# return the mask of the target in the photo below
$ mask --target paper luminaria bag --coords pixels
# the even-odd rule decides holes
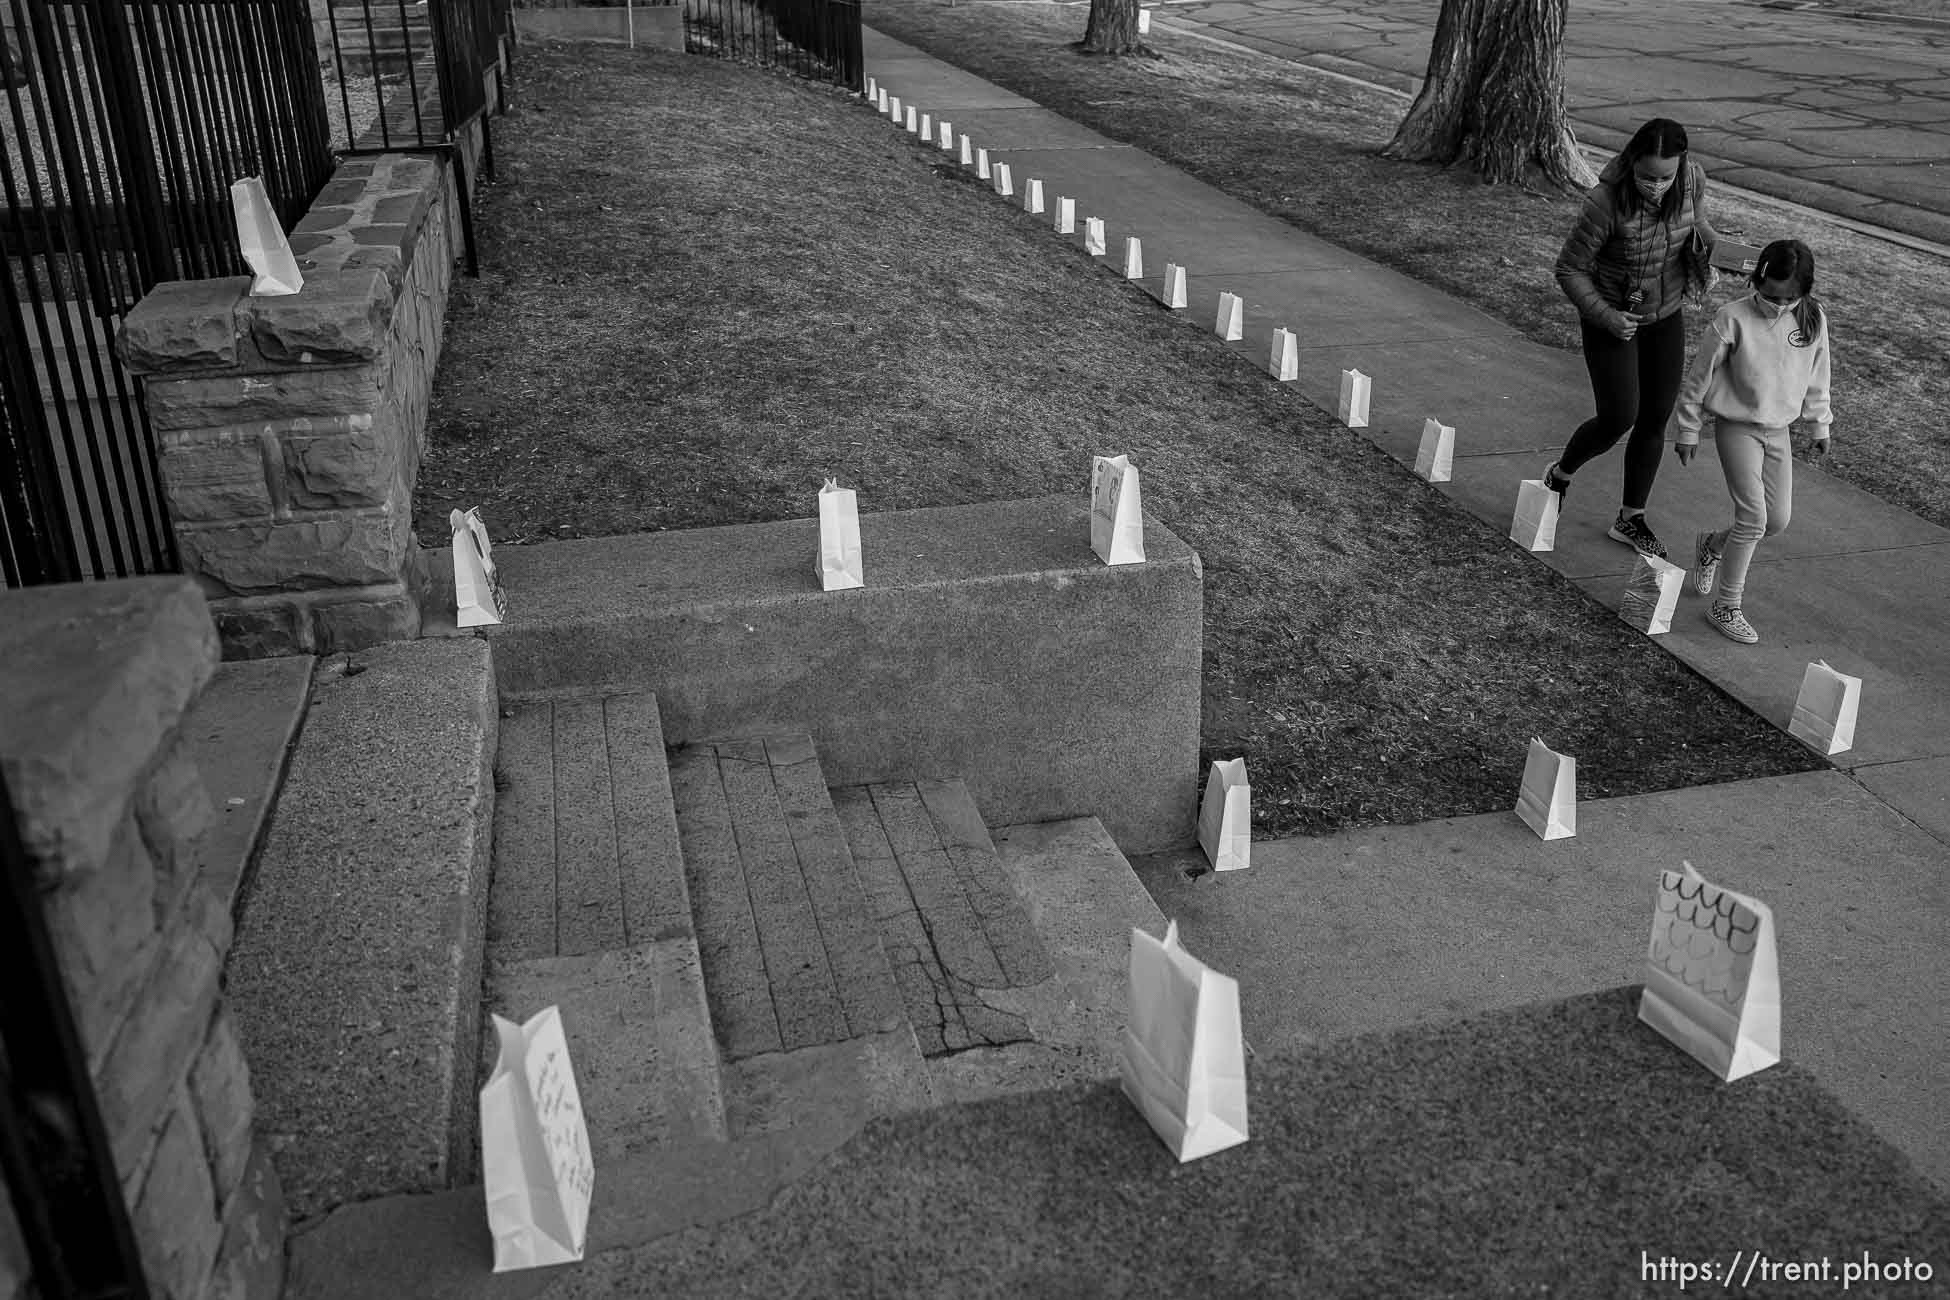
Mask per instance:
[[[1371,387],[1371,378],[1356,368],[1342,371],[1339,394],[1338,414],[1344,426],[1355,429],[1368,427]]]
[[[1025,182],[1023,193],[1023,203],[1025,211],[1032,214],[1041,214],[1045,211],[1044,203],[1043,182],[1038,178],[1028,178]]]
[[[558,1008],[551,1006],[520,1025],[492,1016],[500,1050],[492,1073],[480,1096],[484,1189],[496,1273],[582,1260],[593,1187],[593,1163],[576,1083]]]
[[[1093,551],[1108,565],[1145,562],[1139,474],[1125,455],[1113,457],[1093,456],[1091,483],[1091,543]]]
[[[1279,327],[1274,330],[1269,356],[1269,373],[1277,380],[1284,382],[1298,380],[1297,335],[1283,327]]]
[[[1199,814],[1198,841],[1215,871],[1246,869],[1250,866],[1251,827],[1250,820],[1250,787],[1243,758],[1212,762]]]
[[[1807,665],[1790,720],[1789,733],[1823,754],[1830,755],[1851,749],[1858,715],[1862,679],[1837,672],[1819,660]]]
[[[449,512],[455,581],[457,626],[462,628],[503,623],[506,617],[506,602],[491,555],[491,543],[477,507],[464,512],[457,509]]]
[[[1056,234],[1074,234],[1075,201],[1072,197],[1058,196],[1053,215],[1053,229]]]
[[[1533,553],[1553,550],[1559,509],[1559,497],[1540,479],[1522,480],[1509,536],[1511,539]]]
[[[1143,277],[1143,261],[1141,243],[1139,237],[1131,236],[1126,238],[1123,274],[1126,279],[1140,281]]]
[[[1687,570],[1655,556],[1639,553],[1620,599],[1619,616],[1630,625],[1650,635],[1664,634],[1669,629]]]
[[[1106,243],[1105,224],[1102,218],[1092,216],[1085,219],[1085,251],[1092,256],[1104,256],[1106,252]]]
[[[1550,840],[1576,836],[1575,758],[1554,752],[1533,736],[1528,750],[1516,810],[1521,819],[1543,839]]]
[[[1430,417],[1425,420],[1414,468],[1416,475],[1431,483],[1449,482],[1452,476],[1455,429]]]
[[[1163,298],[1166,308],[1175,310],[1187,308],[1188,302],[1185,269],[1182,265],[1167,263],[1165,269]]]
[[[1780,993],[1776,937],[1771,909],[1754,899],[1710,884],[1686,861],[1682,872],[1662,871],[1656,901],[1638,1018],[1728,1082],[1780,1062]]]
[[[839,488],[837,480],[828,478],[819,492],[820,549],[818,571],[824,591],[858,588],[864,585],[861,541],[855,490]]]
[[[241,252],[253,273],[252,296],[287,296],[299,293],[303,286],[303,279],[285,233],[273,209],[261,178],[251,177],[233,182],[230,191]]]
[[[1222,291],[1219,297],[1214,330],[1224,341],[1240,341],[1243,337],[1243,300],[1237,295]]]
[[[1248,1140],[1247,1088],[1237,980],[1214,971],[1187,953],[1179,943],[1175,921],[1170,923],[1162,941],[1134,927],[1128,977],[1129,1021],[1120,1043],[1119,1068],[1122,1090],[1181,1163],[1233,1147]]]

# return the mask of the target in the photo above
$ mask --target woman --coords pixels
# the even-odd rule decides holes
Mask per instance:
[[[1574,432],[1562,453],[1544,472],[1545,485],[1563,496],[1577,470],[1628,435],[1621,509],[1607,536],[1662,559],[1668,553],[1646,521],[1644,512],[1663,452],[1664,429],[1672,413],[1685,368],[1686,329],[1681,307],[1688,290],[1704,292],[1715,235],[1703,212],[1704,172],[1689,160],[1686,130],[1671,119],[1655,118],[1641,126],[1622,152],[1603,169],[1558,257],[1554,275],[1579,312],[1584,355],[1593,388],[1596,414]]]

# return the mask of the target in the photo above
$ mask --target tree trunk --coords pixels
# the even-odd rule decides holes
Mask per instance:
[[[1382,156],[1398,160],[1472,164],[1486,182],[1530,185],[1537,180],[1563,190],[1580,191],[1597,180],[1579,152],[1565,115],[1563,87],[1563,44],[1568,0],[1442,0],[1424,84]]]
[[[1086,33],[1074,47],[1083,53],[1113,55],[1147,54],[1156,57],[1155,53],[1140,43],[1137,27],[1138,0],[1091,0]]]

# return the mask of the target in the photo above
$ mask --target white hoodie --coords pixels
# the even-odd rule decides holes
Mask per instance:
[[[1827,312],[1823,311],[1818,337],[1797,347],[1798,325],[1793,309],[1778,311],[1753,292],[1720,308],[1681,386],[1676,405],[1677,443],[1697,446],[1703,413],[1731,421],[1782,429],[1799,419],[1819,427],[1817,438],[1828,438],[1832,417],[1830,405],[1830,354]]]

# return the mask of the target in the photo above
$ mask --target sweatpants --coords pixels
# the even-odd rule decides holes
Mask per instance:
[[[1631,340],[1622,340],[1587,320],[1581,323],[1583,353],[1594,395],[1596,414],[1576,429],[1558,460],[1559,471],[1568,476],[1630,434],[1625,453],[1622,505],[1631,510],[1644,510],[1661,462],[1665,428],[1676,402],[1686,363],[1686,328],[1683,311],[1676,311],[1662,320],[1641,325]]]
[[[1714,596],[1717,603],[1740,608],[1748,570],[1759,540],[1782,533],[1791,519],[1792,459],[1790,428],[1738,423],[1718,419],[1716,445],[1734,511],[1734,523],[1710,535],[1708,546],[1722,556]]]

